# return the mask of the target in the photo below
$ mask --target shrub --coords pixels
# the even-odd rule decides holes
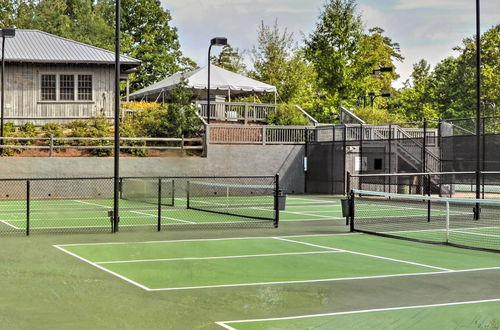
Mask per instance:
[[[294,107],[289,105],[278,105],[275,111],[270,113],[268,116],[267,123],[270,125],[291,125],[303,126],[311,124],[309,120],[304,114]]]

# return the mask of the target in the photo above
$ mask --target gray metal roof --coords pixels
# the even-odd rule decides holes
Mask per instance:
[[[114,52],[103,49],[79,42],[61,37],[37,30],[16,30],[16,34],[14,38],[6,38],[5,43],[5,59],[9,62],[26,62],[49,63],[84,63],[107,64],[114,64],[115,56]],[[140,65],[141,61],[127,56],[122,55],[120,59],[122,64],[136,66]]]

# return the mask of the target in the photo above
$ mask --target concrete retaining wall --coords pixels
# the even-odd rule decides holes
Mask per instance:
[[[131,158],[127,157],[121,158],[120,171],[120,176],[190,176],[253,175],[272,175],[277,173],[281,174],[281,184],[286,192],[302,193],[304,189],[304,176],[303,167],[304,145],[209,145],[208,158],[195,157]],[[104,177],[113,175],[113,158],[83,157],[51,157],[6,157],[0,159],[0,178],[60,177]]]

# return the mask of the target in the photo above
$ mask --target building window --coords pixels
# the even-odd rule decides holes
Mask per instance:
[[[56,75],[50,74],[45,74],[41,76],[41,99],[44,101],[55,101],[56,99]]]
[[[41,74],[41,80],[40,101],[59,101],[63,102],[74,101],[93,101],[93,76],[90,74]]]
[[[78,75],[78,100],[92,100],[92,75]]]
[[[74,99],[74,92],[75,86],[74,79],[74,75],[60,75],[59,80],[59,84],[60,100],[65,101],[69,101],[67,100],[73,101]]]
[[[374,161],[374,170],[382,170],[383,164],[382,158],[375,158]]]

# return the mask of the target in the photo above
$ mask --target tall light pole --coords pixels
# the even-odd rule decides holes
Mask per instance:
[[[480,189],[481,185],[480,174],[481,167],[480,152],[480,143],[481,121],[481,103],[480,99],[481,95],[481,46],[480,23],[480,0],[476,0],[476,174],[476,199],[480,199]],[[480,206],[477,202],[474,211],[474,219],[478,220],[480,216]]]
[[[5,92],[5,82],[4,78],[5,64],[5,38],[11,38],[15,37],[15,29],[11,28],[0,28],[0,34],[2,38],[2,57],[1,62],[2,60],[1,73],[1,96],[0,123],[0,138],[1,136],[0,144],[3,145],[4,127],[4,114]]]
[[[119,214],[119,169],[120,147],[120,131],[119,133],[120,125],[120,29],[121,31],[120,22],[121,17],[120,13],[121,5],[121,0],[116,0],[115,7],[115,68],[114,111],[115,109],[114,118],[114,174],[113,178],[114,196],[113,221],[112,232],[118,232]]]
[[[221,37],[216,37],[212,39],[211,40],[210,45],[208,51],[208,71],[207,92],[207,123],[210,124],[210,73],[210,65],[211,67],[210,59],[210,55],[212,46],[223,46],[227,45],[227,38]]]

